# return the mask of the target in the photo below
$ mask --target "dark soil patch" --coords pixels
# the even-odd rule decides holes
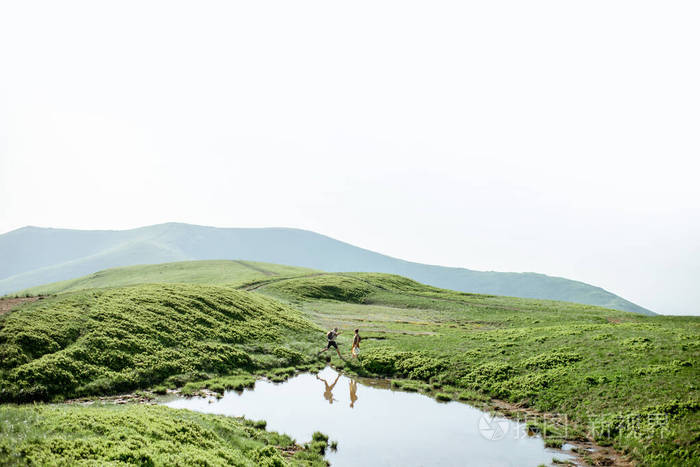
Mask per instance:
[[[0,315],[4,314],[12,310],[20,305],[24,303],[33,302],[45,298],[44,296],[39,296],[35,297],[11,298],[6,298],[0,299]]]

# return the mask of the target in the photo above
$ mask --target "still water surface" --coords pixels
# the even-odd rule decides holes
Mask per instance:
[[[488,466],[509,467],[550,465],[553,458],[572,459],[560,451],[545,449],[542,438],[528,435],[522,424],[500,418],[492,418],[484,412],[459,402],[441,403],[421,394],[390,390],[384,380],[352,379],[327,368],[318,374],[300,374],[281,384],[258,380],[254,388],[242,392],[228,391],[221,399],[205,398],[178,398],[165,403],[170,407],[191,409],[200,412],[245,417],[252,420],[267,420],[267,430],[285,433],[302,443],[309,441],[314,431],[322,431],[339,443],[337,451],[328,450],[327,457],[333,466]]]

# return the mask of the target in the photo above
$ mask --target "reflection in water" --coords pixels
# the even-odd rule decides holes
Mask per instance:
[[[337,383],[340,378],[340,373],[338,373],[333,383],[329,385],[326,379],[322,378],[315,374],[315,378],[323,382],[325,386],[324,394],[324,398],[331,404],[338,399],[334,398],[332,392]],[[358,398],[357,395],[357,382],[353,379],[349,379],[349,386],[350,408],[354,408],[354,405]]]
[[[320,378],[317,374],[315,378],[323,382],[325,386],[324,397],[331,405],[335,400],[338,400],[333,397],[332,391],[335,386],[340,378],[340,374],[338,373],[335,380],[331,386],[324,378]]]
[[[349,383],[350,397],[350,407],[354,409],[354,405],[358,398],[357,395],[357,383],[356,381],[351,379]]]
[[[166,403],[171,407],[186,408],[202,412],[244,417],[254,420],[266,420],[268,430],[286,433],[301,443],[309,441],[314,431],[321,431],[339,442],[338,451],[328,451],[327,456],[333,467],[365,465],[378,466],[494,466],[515,467],[551,464],[553,457],[565,459],[570,457],[560,451],[547,450],[541,437],[527,437],[525,426],[500,418],[493,418],[484,412],[459,402],[439,403],[425,395],[389,390],[386,380],[351,379],[327,368],[317,375],[301,374],[279,384],[266,381],[258,381],[253,389],[247,389],[240,393],[229,391],[219,400],[212,398],[179,398]],[[334,391],[339,383],[343,389],[348,385],[349,391]],[[362,404],[358,403],[358,389],[362,396]],[[318,396],[322,389],[324,398]]]

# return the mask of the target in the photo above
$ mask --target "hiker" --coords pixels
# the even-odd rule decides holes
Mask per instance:
[[[319,352],[319,354],[324,352],[328,350],[333,346],[341,359],[343,358],[339,351],[337,343],[335,341],[336,338],[340,333],[337,327],[327,333],[327,338],[328,342],[326,347]]]
[[[340,374],[338,373],[334,382],[330,386],[325,379],[321,378],[316,373],[316,378],[324,383],[325,386],[324,397],[331,405],[335,400],[338,400],[333,397],[332,391],[335,386],[340,378]]]
[[[361,337],[359,334],[359,329],[355,329],[354,331],[354,335],[352,344],[351,353],[353,357],[358,358],[357,353],[359,350],[360,345]]]

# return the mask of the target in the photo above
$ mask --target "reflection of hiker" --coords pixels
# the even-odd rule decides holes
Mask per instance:
[[[354,409],[354,404],[357,400],[358,398],[356,392],[357,394],[357,382],[351,379],[349,383],[350,395],[350,407]]]
[[[330,386],[328,383],[325,379],[321,378],[317,375],[316,374],[316,378],[320,380],[324,383],[325,386],[324,397],[327,401],[328,399],[329,404],[332,404],[335,399],[333,397],[332,391],[334,387],[338,381],[340,376],[340,374],[338,373],[334,382]]]
[[[333,346],[341,359],[343,359],[339,351],[337,343],[335,341],[336,337],[340,334],[337,327],[327,333],[327,338],[328,342],[326,347],[319,352],[322,353],[328,350]]]
[[[357,358],[357,353],[359,350],[360,345],[361,337],[359,334],[359,329],[355,329],[354,334],[355,332],[352,344],[351,353],[353,357]]]

